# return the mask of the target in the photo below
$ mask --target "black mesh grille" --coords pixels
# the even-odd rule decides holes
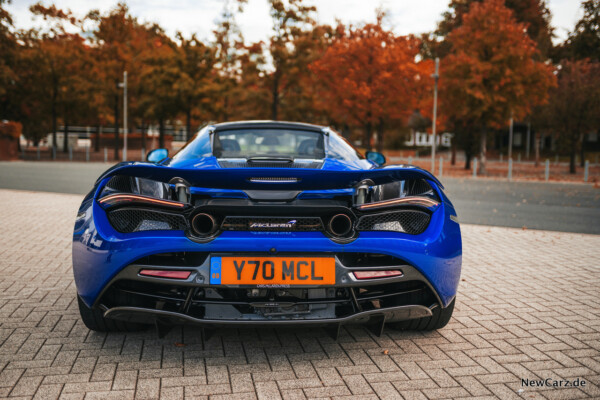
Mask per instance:
[[[315,231],[322,231],[323,227],[321,219],[317,217],[226,217],[222,225],[222,230],[251,231],[296,231],[300,232]]]
[[[412,196],[421,195],[426,193],[432,190],[432,189],[428,182],[422,179],[415,180],[411,180],[407,181],[406,186],[406,195]]]
[[[115,230],[124,233],[128,233],[140,231],[161,230],[182,230],[186,229],[186,223],[185,218],[181,215],[152,210],[128,208],[123,208],[108,212],[108,217],[109,221]]]
[[[430,215],[425,212],[413,210],[400,211],[361,216],[357,225],[357,230],[362,231],[391,231],[404,232],[410,234],[421,234],[427,227],[430,220]]]
[[[220,160],[219,163],[221,167],[226,168],[298,168],[317,169],[322,166],[322,162],[295,162],[291,163],[271,162],[257,162],[235,161],[228,161]]]
[[[107,182],[106,186],[117,191],[127,193],[132,193],[132,180],[130,176],[115,175]]]

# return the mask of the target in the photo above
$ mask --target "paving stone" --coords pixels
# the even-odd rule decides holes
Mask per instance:
[[[524,388],[527,399],[600,398],[600,302],[596,293],[600,283],[600,236],[467,225],[463,225],[463,271],[453,320],[440,332],[398,332],[388,329],[378,338],[362,327],[344,326],[336,343],[321,329],[222,329],[203,346],[198,327],[175,328],[163,339],[157,339],[153,331],[107,334],[88,331],[79,318],[71,269],[71,237],[74,211],[82,200],[80,196],[0,190],[0,319],[0,397],[36,399],[122,399],[145,398],[182,399],[299,399],[312,398],[355,399],[520,398],[521,379],[586,379],[586,388]]]
[[[35,400],[39,399],[40,400],[47,400],[58,399],[62,390],[62,384],[51,384],[49,385],[40,385],[37,390],[33,399]]]
[[[142,379],[141,378],[137,380],[135,399],[158,399],[160,395],[160,378]]]
[[[34,395],[43,379],[43,376],[22,376],[17,383],[13,388],[11,392],[11,397],[22,396],[30,396]]]

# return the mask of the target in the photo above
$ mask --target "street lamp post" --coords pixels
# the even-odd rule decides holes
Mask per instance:
[[[508,159],[511,160],[512,158],[513,137],[513,123],[514,125],[513,118],[513,114],[511,110],[510,124],[509,127],[509,135],[508,154]]]
[[[436,134],[437,105],[437,97],[439,74],[439,58],[436,57],[435,62],[435,71],[432,76],[435,82],[434,87],[434,100],[433,109],[432,132],[433,139],[432,143],[431,166],[431,172],[433,173],[435,169],[435,161],[436,139],[437,139]]]
[[[127,161],[127,141],[128,129],[127,100],[127,71],[124,71],[123,76],[123,82],[119,83],[119,87],[123,87],[123,94],[124,98],[123,105],[123,128],[124,136],[123,157],[123,161]]]

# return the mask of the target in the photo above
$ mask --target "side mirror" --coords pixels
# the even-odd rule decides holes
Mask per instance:
[[[371,161],[380,166],[384,165],[386,163],[386,159],[385,156],[381,153],[373,151],[367,151],[366,154],[366,158]]]
[[[158,148],[160,149],[156,149],[152,150],[148,153],[146,158],[148,162],[157,163],[161,162],[163,160],[168,157],[168,150],[163,148]]]

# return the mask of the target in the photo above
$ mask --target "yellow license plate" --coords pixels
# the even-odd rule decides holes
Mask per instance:
[[[210,284],[251,285],[335,285],[335,259],[331,257],[245,257],[211,257],[211,263]]]

